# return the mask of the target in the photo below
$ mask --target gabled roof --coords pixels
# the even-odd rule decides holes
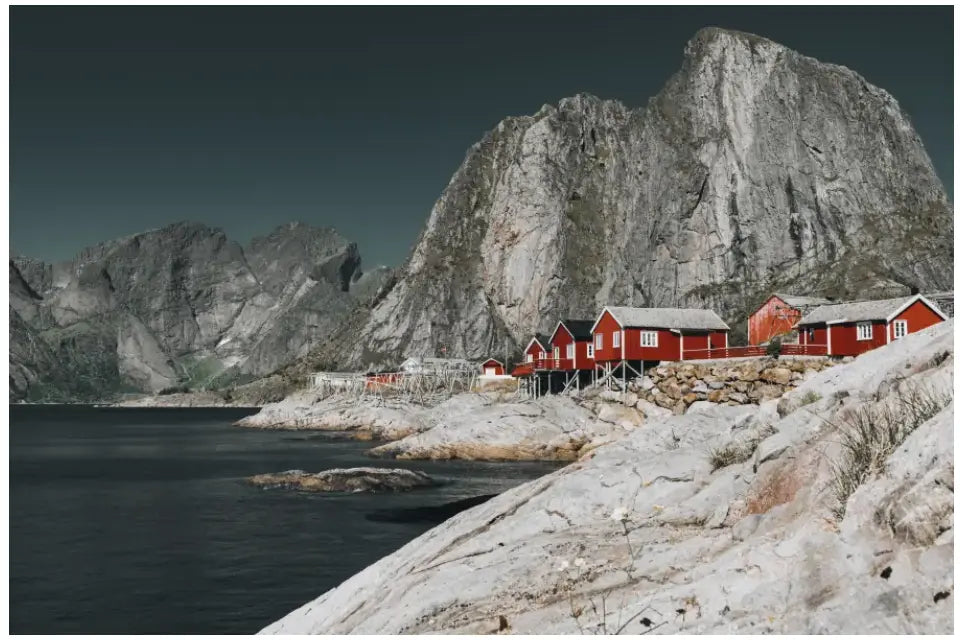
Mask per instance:
[[[730,330],[729,326],[712,310],[684,308],[617,307],[605,307],[591,327],[592,333],[604,312],[609,312],[622,328],[650,328],[706,330]]]
[[[776,297],[782,300],[789,305],[793,307],[807,307],[817,305],[826,305],[833,304],[834,301],[825,298],[778,293],[774,292],[770,297]]]
[[[906,297],[828,305],[817,307],[801,319],[797,326],[879,320],[884,321],[889,321],[915,302],[921,301],[945,320],[947,316],[933,303],[921,295],[915,295]]]
[[[500,365],[503,366],[503,362],[491,357],[481,363],[481,367],[487,364],[492,362]]]
[[[537,342],[544,351],[548,351],[547,345],[551,344],[550,343],[550,338],[543,334],[536,334],[528,343],[524,350],[524,354],[528,351],[534,342]]]
[[[571,335],[575,341],[592,341],[592,336],[591,329],[594,321],[586,320],[582,320],[562,319],[558,324],[550,338],[551,344],[560,327],[564,326]]]

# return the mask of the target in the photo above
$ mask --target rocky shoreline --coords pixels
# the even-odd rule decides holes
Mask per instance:
[[[713,406],[655,417],[553,473],[506,492],[448,520],[340,585],[267,627],[262,633],[581,633],[814,633],[949,633],[953,628],[953,320],[806,377],[782,397],[754,404]],[[855,424],[879,424],[886,416],[896,416],[891,425],[910,423],[883,452],[878,465],[850,475],[857,464],[841,441]],[[856,482],[840,493],[838,478],[855,476]]]

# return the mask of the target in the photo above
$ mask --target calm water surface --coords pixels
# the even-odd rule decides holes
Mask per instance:
[[[233,427],[230,423],[251,411],[220,409],[108,409],[88,407],[13,406],[10,413],[10,632],[15,633],[251,633],[338,584],[434,525],[421,519],[374,519],[378,513],[444,504],[455,500],[502,491],[557,468],[551,465],[442,462],[403,462],[369,459],[362,452],[372,445],[313,432],[258,431]],[[315,495],[254,489],[241,482],[248,475],[294,469],[313,471],[363,465],[418,468],[445,482],[442,486],[408,493]]]

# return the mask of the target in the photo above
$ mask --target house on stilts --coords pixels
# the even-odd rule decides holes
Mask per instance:
[[[664,361],[693,360],[707,358],[716,350],[728,348],[729,326],[712,310],[680,308],[608,307],[603,309],[591,329],[594,345],[594,358],[601,373],[600,379],[609,382],[615,377],[626,383],[627,379],[642,375],[645,367]]]

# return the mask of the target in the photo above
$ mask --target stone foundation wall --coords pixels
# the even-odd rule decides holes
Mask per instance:
[[[797,386],[809,372],[816,372],[834,365],[837,361],[825,358],[807,358],[775,359],[771,357],[746,360],[696,364],[690,363],[673,363],[652,368],[644,377],[628,382],[628,388],[640,398],[677,413],[684,413],[692,403],[705,401],[714,403],[731,405],[758,404],[762,401],[777,398]]]

